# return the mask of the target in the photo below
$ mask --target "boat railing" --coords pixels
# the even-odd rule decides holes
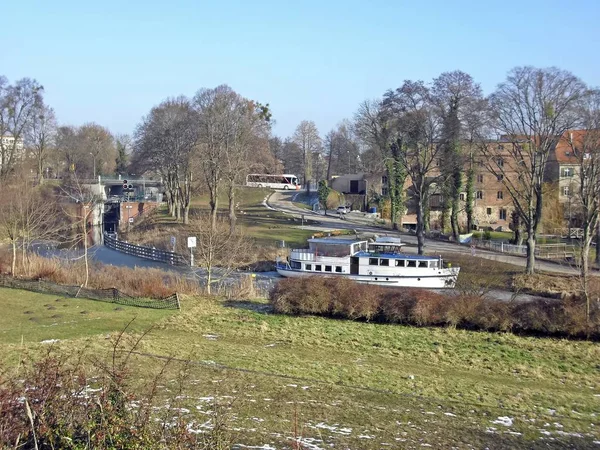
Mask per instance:
[[[345,257],[349,255],[341,255],[337,256],[329,255],[323,255],[310,249],[292,249],[290,255],[290,259],[294,260],[307,261],[323,262],[332,261],[336,261],[341,257]]]

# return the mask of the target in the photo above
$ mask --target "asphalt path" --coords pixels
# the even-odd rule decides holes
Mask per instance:
[[[295,193],[277,191],[269,197],[267,203],[270,207],[298,218],[304,215],[306,219],[316,220],[321,223],[317,226],[308,226],[303,228],[316,230],[339,229],[346,229],[353,230],[359,233],[371,233],[382,235],[401,237],[403,242],[407,244],[403,250],[407,253],[417,253],[417,237],[413,234],[391,230],[376,224],[374,220],[370,218],[363,213],[353,212],[346,214],[342,220],[334,210],[325,215],[321,212],[315,212],[297,207],[291,202]],[[430,254],[442,253],[447,254],[462,254],[480,258],[502,262],[522,267],[526,267],[526,258],[504,254],[476,248],[474,256],[470,247],[449,242],[425,239],[425,251]],[[575,268],[562,264],[540,260],[536,260],[536,270],[541,271],[571,275],[578,275],[579,271]]]

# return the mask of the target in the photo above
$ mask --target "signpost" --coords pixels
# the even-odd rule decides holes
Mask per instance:
[[[190,248],[190,264],[193,268],[194,263],[194,259],[193,250],[196,246],[196,237],[188,237],[188,248]]]
[[[174,253],[175,251],[176,242],[176,238],[175,236],[171,236],[170,239],[172,250]]]

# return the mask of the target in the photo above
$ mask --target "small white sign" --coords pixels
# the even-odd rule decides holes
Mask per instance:
[[[129,223],[133,223],[134,222],[134,218],[129,218]]]
[[[196,246],[196,237],[188,237],[188,248],[195,248]]]
[[[171,246],[175,246],[176,244],[176,238],[175,236],[171,236],[170,238]]]

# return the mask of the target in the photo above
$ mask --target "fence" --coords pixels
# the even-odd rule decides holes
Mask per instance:
[[[558,243],[560,244],[546,244],[536,245],[535,252],[535,256],[544,259],[572,259],[575,255],[575,246],[573,245]],[[503,253],[515,255],[524,256],[528,253],[525,245],[515,245],[506,243],[501,241],[483,240],[472,240],[471,244],[477,247]]]
[[[149,308],[156,309],[180,309],[179,297],[177,293],[161,299],[149,299],[134,297],[122,292],[115,288],[107,289],[93,289],[76,286],[59,285],[55,283],[42,280],[26,280],[4,276],[0,276],[0,286],[2,287],[22,289],[39,293],[61,295],[61,296],[77,298],[78,297],[123,305]]]
[[[118,240],[107,235],[104,235],[104,245],[112,249],[131,255],[155,261],[162,262],[173,265],[187,265],[189,264],[182,255],[175,253],[137,245]]]

